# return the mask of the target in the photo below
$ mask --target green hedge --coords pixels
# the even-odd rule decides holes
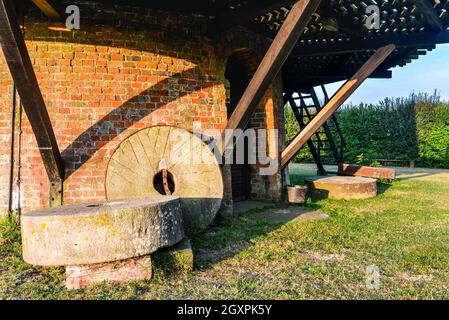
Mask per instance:
[[[356,106],[350,105],[342,108],[337,114],[347,146],[345,154],[345,162],[373,165],[374,159],[403,160],[414,160],[418,166],[442,168],[449,168],[449,103],[441,101],[439,97],[435,92],[433,95],[423,94],[412,94],[408,98],[386,99],[377,105],[363,104]],[[297,133],[299,129],[291,110],[287,108],[285,114],[286,120],[287,140],[292,140]],[[304,148],[296,158],[295,162],[313,162],[308,148]]]
[[[294,114],[291,108],[285,108],[285,121],[286,139],[288,143],[292,141],[300,130],[299,125],[295,118]],[[307,147],[304,147],[296,157],[294,161],[298,163],[313,163],[313,158]]]

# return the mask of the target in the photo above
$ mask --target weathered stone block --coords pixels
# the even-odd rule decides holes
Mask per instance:
[[[142,257],[136,258],[121,261],[91,265],[77,266],[66,266],[66,287],[70,290],[83,288],[98,283],[106,281],[121,284],[132,281],[143,280],[151,280],[152,276],[152,261],[150,255]]]
[[[396,170],[391,168],[387,168],[371,167],[355,165],[345,164],[340,164],[338,170],[338,174],[344,176],[352,176],[365,177],[370,178],[377,179],[396,180]]]

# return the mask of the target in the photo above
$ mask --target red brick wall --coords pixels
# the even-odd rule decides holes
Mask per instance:
[[[276,144],[267,136],[267,141],[266,154],[261,155],[269,157],[274,160],[279,160],[281,150],[283,150],[285,142],[284,123],[282,79],[278,76],[274,81],[259,104],[251,121],[251,127],[256,128],[265,129],[269,136],[274,132],[271,130],[277,130],[278,136]],[[280,167],[276,175],[261,175],[260,172],[261,165],[257,165],[251,167],[251,198],[255,200],[280,202],[282,198],[282,188],[283,182]]]
[[[64,188],[64,202],[67,204],[101,200],[105,197],[104,184],[108,160],[121,141],[142,128],[157,125],[170,125],[192,130],[192,122],[201,122],[203,129],[215,128],[224,129],[226,125],[226,113],[224,75],[227,54],[233,49],[234,38],[215,45],[204,37],[204,23],[200,18],[148,11],[128,12],[128,21],[139,20],[139,29],[131,25],[124,25],[119,16],[115,27],[95,25],[94,13],[100,10],[92,7],[91,21],[83,24],[81,30],[69,33],[48,31],[48,23],[30,17],[26,24],[26,40],[30,55],[66,166],[67,179]],[[47,177],[29,124],[24,115],[21,161],[22,189],[21,197],[24,210],[47,207],[49,187]],[[0,55],[0,162],[2,170],[0,176],[0,211],[6,208],[8,193],[7,183],[9,158],[11,91],[11,81],[8,69],[2,54]],[[126,15],[123,9],[116,15]]]
[[[5,62],[4,56],[0,52],[0,202],[0,216],[8,205],[8,196],[9,174],[10,144],[11,140],[10,136],[11,118],[11,104],[12,80],[9,71],[4,68]]]

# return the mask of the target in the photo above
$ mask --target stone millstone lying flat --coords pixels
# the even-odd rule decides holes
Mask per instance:
[[[377,196],[377,181],[369,178],[355,177],[348,177],[336,176],[334,177],[318,177],[306,178],[305,181],[310,190],[310,192],[316,195],[327,197],[333,199],[342,199],[346,200],[363,199],[373,198],[373,197]]]
[[[21,219],[22,226],[23,252],[24,260],[31,264],[43,266],[63,266],[86,265],[110,262],[148,255],[161,248],[174,245],[184,239],[184,228],[182,204],[179,198],[170,196],[158,197],[127,199],[128,200],[61,207],[24,214]]]

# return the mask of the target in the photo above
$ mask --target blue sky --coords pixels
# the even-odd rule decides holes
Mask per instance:
[[[376,103],[386,97],[403,97],[407,96],[414,91],[417,92],[427,92],[432,93],[436,88],[440,93],[442,99],[449,100],[449,44],[439,45],[432,52],[428,52],[426,56],[420,56],[419,60],[415,60],[411,63],[402,68],[397,68],[393,69],[393,79],[368,79],[353,95],[346,103],[358,104],[362,102],[369,103]],[[343,83],[335,83],[326,87],[331,96]]]

